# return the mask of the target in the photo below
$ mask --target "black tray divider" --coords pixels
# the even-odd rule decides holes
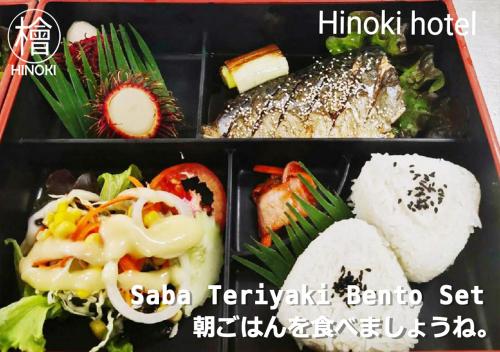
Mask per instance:
[[[207,59],[208,39],[208,33],[205,29],[203,32],[201,54],[201,61],[200,76],[199,85],[198,104],[197,108],[196,129],[196,138],[201,138],[201,131],[203,116],[203,110],[205,91],[206,64]]]
[[[231,241],[233,236],[234,223],[233,208],[234,190],[237,185],[233,183],[233,175],[235,174],[234,165],[234,150],[231,149],[226,150],[227,156],[227,184],[226,221],[226,226],[224,236],[225,239],[224,244],[224,262],[222,288],[223,292],[230,287],[231,279],[230,272],[231,274],[231,257],[232,253],[231,251],[232,245]],[[219,316],[225,318],[229,317],[229,306],[222,301],[219,305]],[[226,338],[220,338],[219,352],[227,352],[229,349],[229,340]],[[224,327],[225,331],[228,327]]]

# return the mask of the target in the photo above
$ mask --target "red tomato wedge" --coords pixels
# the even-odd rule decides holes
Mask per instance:
[[[224,228],[226,213],[226,196],[224,187],[218,177],[212,171],[202,164],[196,163],[183,163],[168,168],[164,170],[151,181],[150,187],[154,189],[158,189],[173,193],[182,198],[189,199],[189,194],[184,188],[181,181],[192,178],[197,177],[201,183],[204,183],[213,195],[213,203],[210,204],[215,221],[222,230]]]

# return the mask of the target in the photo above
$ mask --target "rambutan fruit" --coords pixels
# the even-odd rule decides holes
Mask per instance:
[[[181,119],[175,100],[162,83],[153,80],[146,74],[117,71],[109,77],[101,81],[95,100],[91,101],[91,112],[90,117],[96,120],[92,128],[98,137],[143,138],[166,137],[175,137],[177,133],[175,126]]]

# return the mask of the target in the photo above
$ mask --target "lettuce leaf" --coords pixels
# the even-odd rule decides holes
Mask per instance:
[[[34,294],[34,289],[21,280],[19,272],[19,262],[23,257],[23,255],[20,247],[16,240],[8,238],[4,241],[5,245],[12,244],[13,248],[14,265],[17,277],[19,293],[23,297],[29,296]]]
[[[410,67],[403,69],[400,78],[400,83],[403,90],[403,98],[406,107],[405,111],[395,124],[400,136],[405,137],[414,137],[428,125],[428,121],[435,115],[432,106],[437,97],[434,93],[444,87],[445,83],[444,73],[435,66],[434,60],[432,52],[424,52],[418,61]]]
[[[112,338],[106,346],[108,352],[133,352],[133,345],[127,340],[121,336],[117,336],[113,338]]]
[[[400,76],[400,82],[403,88],[417,90],[424,89],[428,84],[429,86],[427,90],[429,93],[433,93],[444,87],[445,83],[445,78],[443,72],[435,66],[434,60],[434,56],[432,52],[425,52],[415,64],[404,70]]]
[[[45,296],[37,295],[25,297],[1,309],[0,310],[0,351],[6,352],[12,349],[17,349],[28,352],[44,352],[46,340],[43,335],[43,327],[46,319],[50,319],[59,316],[62,311],[60,305],[56,303],[49,304]]]
[[[399,28],[393,27],[394,34],[393,34],[386,30],[384,34],[380,29],[375,34],[371,35],[367,34],[363,29],[364,26],[358,29],[357,21],[353,21],[350,33],[343,37],[329,36],[326,41],[326,47],[332,55],[336,55],[363,47],[365,45],[371,45],[381,47],[388,55],[400,55],[407,51],[406,38],[404,34],[406,30],[406,25],[404,25]],[[375,18],[380,21],[380,16],[371,11],[354,11],[347,16],[351,18],[355,17],[360,19],[360,22],[364,24],[367,18]]]
[[[117,174],[105,173],[100,175],[97,180],[101,188],[100,196],[102,200],[109,200],[114,198],[120,193],[130,187],[131,184],[128,177],[132,176],[140,180],[142,177],[141,171],[139,169],[136,165],[132,164],[129,168],[121,173]]]
[[[426,97],[411,89],[406,89],[403,94],[403,99],[405,103],[406,109],[405,111],[396,122],[396,128],[398,131],[400,136],[405,137],[415,137],[420,131],[424,129],[429,119],[432,115],[430,105]]]

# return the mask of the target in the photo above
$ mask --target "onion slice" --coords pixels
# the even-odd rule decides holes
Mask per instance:
[[[155,203],[160,202],[164,203],[171,207],[173,207],[178,210],[179,215],[183,215],[191,217],[193,216],[193,210],[191,204],[187,201],[171,193],[164,191],[154,190],[147,188],[135,188],[126,190],[119,195],[122,196],[134,196],[138,198],[134,203],[131,216],[135,223],[144,228],[142,213],[142,210],[145,204],[149,202]]]
[[[175,305],[169,306],[159,312],[146,314],[135,310],[126,303],[123,298],[118,287],[117,281],[118,279],[118,267],[116,262],[108,262],[104,267],[102,273],[103,281],[105,282],[107,294],[110,301],[114,308],[123,316],[128,319],[138,323],[149,324],[153,324],[161,322],[171,318],[182,308],[177,302]]]

